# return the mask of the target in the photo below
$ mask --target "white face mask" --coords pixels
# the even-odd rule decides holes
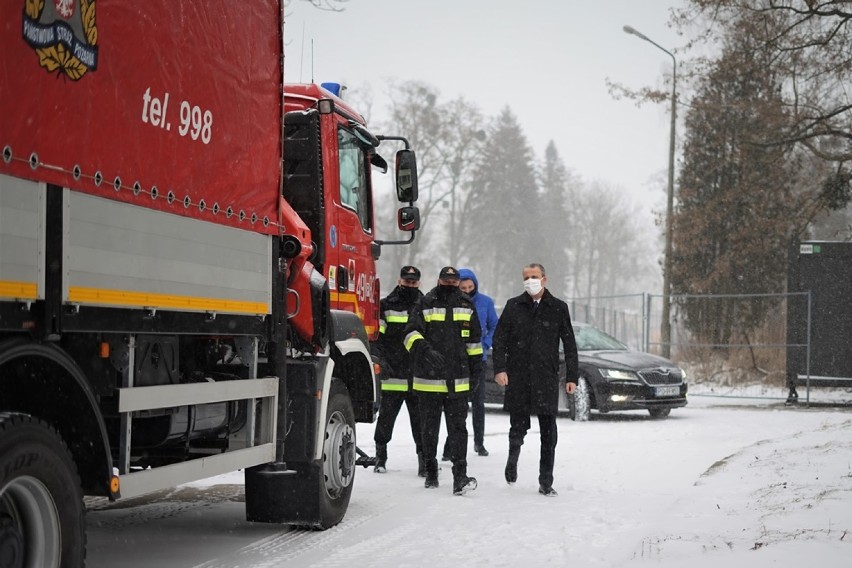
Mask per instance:
[[[528,294],[532,296],[536,296],[542,289],[542,283],[541,279],[533,278],[528,279],[524,280],[524,289]]]

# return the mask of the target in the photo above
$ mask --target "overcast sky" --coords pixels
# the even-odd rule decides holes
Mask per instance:
[[[506,105],[513,110],[539,159],[551,138],[567,166],[587,181],[603,180],[618,186],[646,209],[664,207],[669,137],[669,105],[646,105],[638,109],[632,101],[612,99],[605,83],[607,78],[631,88],[663,87],[664,75],[671,73],[671,58],[656,47],[621,31],[627,23],[671,51],[686,42],[667,26],[669,11],[678,0],[602,0],[594,2],[571,0],[350,0],[342,13],[320,11],[301,1],[291,2],[285,29],[287,43],[286,81],[337,81],[372,93],[372,118],[379,118],[389,81],[419,80],[438,88],[445,101],[460,96],[476,103],[487,115],[495,115]]]

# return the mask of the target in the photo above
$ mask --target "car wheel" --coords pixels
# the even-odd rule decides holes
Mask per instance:
[[[670,415],[671,409],[669,408],[653,408],[649,409],[650,416],[654,419],[660,419],[665,418]]]
[[[591,403],[591,388],[585,378],[581,376],[578,380],[578,383],[574,393],[574,398],[572,408],[571,418],[575,421],[588,421],[590,418],[592,404]]]

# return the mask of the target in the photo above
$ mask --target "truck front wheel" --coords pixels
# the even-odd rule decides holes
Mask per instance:
[[[317,434],[322,437],[322,457],[308,462],[288,463],[284,469],[272,463],[246,469],[245,481],[247,520],[257,522],[287,523],[322,530],[332,527],[342,520],[348,507],[352,491],[355,471],[356,445],[354,412],[347,388],[341,380],[333,378],[329,389],[325,423],[322,432]]]
[[[42,421],[27,414],[4,412],[0,414],[0,564],[4,568],[52,568],[83,567],[85,558],[85,512],[80,481],[68,449],[55,430]]]
[[[323,445],[322,467],[322,476],[323,486],[320,490],[320,526],[324,529],[336,525],[343,517],[348,507],[354,482],[356,454],[356,438],[354,413],[347,387],[338,379],[333,379],[331,383]]]

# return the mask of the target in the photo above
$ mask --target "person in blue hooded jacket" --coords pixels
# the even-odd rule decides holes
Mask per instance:
[[[481,340],[483,351],[483,368],[492,344],[492,339],[498,323],[498,317],[493,299],[489,296],[480,292],[478,280],[473,270],[466,268],[459,268],[460,282],[458,288],[473,300],[481,325]],[[471,396],[472,416],[474,435],[474,451],[480,456],[488,456],[490,452],[484,447],[485,393],[484,376],[479,376],[478,384]],[[444,457],[449,456],[445,445]]]

